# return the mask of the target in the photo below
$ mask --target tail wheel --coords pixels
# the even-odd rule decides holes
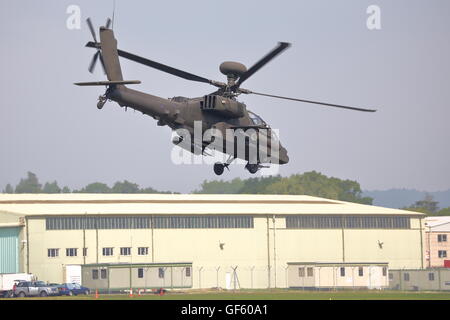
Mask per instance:
[[[100,101],[97,103],[97,107],[99,110],[102,109],[105,103],[106,102]]]
[[[25,291],[24,293],[23,291],[19,293],[18,296],[24,298],[22,297],[26,297]]]
[[[42,291],[40,294],[41,297],[45,297],[48,296],[48,295],[46,291]]]

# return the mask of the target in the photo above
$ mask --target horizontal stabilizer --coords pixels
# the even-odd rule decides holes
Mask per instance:
[[[138,80],[121,80],[119,81],[104,81],[88,82],[84,82],[74,83],[75,85],[82,86],[100,86],[119,85],[135,84],[139,84],[142,82]]]

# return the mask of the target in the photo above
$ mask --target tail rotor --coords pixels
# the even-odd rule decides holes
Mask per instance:
[[[92,47],[93,47],[97,49],[97,51],[94,55],[89,65],[88,69],[91,74],[94,70],[98,60],[100,60],[103,70],[103,71],[106,75],[106,71],[105,66],[101,52],[101,46],[97,39],[94,27],[90,18],[86,18],[88,19],[86,21],[90,31],[93,38],[94,42],[90,42],[85,46]],[[111,25],[112,19],[108,18],[104,27],[104,28],[108,29]]]

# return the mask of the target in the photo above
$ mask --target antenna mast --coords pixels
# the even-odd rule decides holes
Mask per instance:
[[[112,22],[112,29],[114,29],[115,13],[116,4],[116,0],[113,0],[113,7]]]

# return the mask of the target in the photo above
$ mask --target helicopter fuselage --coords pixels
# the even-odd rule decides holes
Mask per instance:
[[[271,134],[271,128],[260,118],[255,114],[247,110],[244,104],[234,99],[217,95],[212,95],[196,98],[175,97],[170,100],[125,87],[121,85],[109,87],[106,95],[108,99],[115,101],[121,106],[134,109],[154,118],[160,126],[168,125],[174,131],[185,129],[191,134],[192,145],[189,151],[194,153],[195,129],[200,123],[202,138],[208,129],[214,129],[219,130],[223,139],[221,152],[228,154],[232,157],[250,161],[252,147],[257,153],[257,163],[271,163],[286,164],[289,160],[286,149],[281,144],[275,136]],[[235,134],[233,136],[233,148],[227,148],[227,143],[230,143],[230,132],[234,133],[239,129],[243,135],[250,131],[253,136],[245,138],[245,148],[244,152],[239,152]],[[211,147],[211,141],[206,141],[202,139],[201,144],[202,152],[207,146]],[[262,140],[265,144],[265,151],[260,148]],[[218,141],[214,141],[214,147],[218,147]],[[275,146],[277,152],[273,152]],[[256,132],[256,139],[253,137]]]

